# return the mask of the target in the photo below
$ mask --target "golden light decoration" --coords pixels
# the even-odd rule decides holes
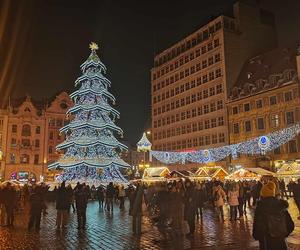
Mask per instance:
[[[98,45],[94,42],[92,42],[89,44],[89,48],[93,51],[95,51],[99,49]]]

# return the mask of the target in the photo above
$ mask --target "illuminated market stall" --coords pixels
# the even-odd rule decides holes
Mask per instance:
[[[225,178],[225,179],[230,180],[234,180],[238,181],[245,180],[260,180],[262,176],[274,176],[274,173],[270,171],[266,170],[262,168],[256,167],[258,168],[241,168],[235,171],[226,177]]]

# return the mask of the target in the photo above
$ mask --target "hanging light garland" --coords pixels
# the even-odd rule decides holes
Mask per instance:
[[[166,164],[179,163],[183,164],[187,161],[195,163],[203,163],[214,162],[219,161],[231,155],[235,160],[238,156],[238,154],[249,154],[256,155],[265,154],[277,148],[286,143],[292,139],[300,133],[300,124],[296,124],[292,126],[266,135],[265,135],[243,142],[235,144],[220,147],[201,150],[190,152],[181,152],[159,151],[150,151],[150,161],[153,157],[162,162]]]

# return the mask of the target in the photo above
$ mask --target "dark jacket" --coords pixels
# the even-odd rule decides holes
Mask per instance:
[[[255,212],[253,226],[253,235],[254,239],[259,241],[260,245],[260,249],[267,250],[281,250],[288,249],[285,242],[285,238],[294,230],[294,224],[288,211],[287,210],[288,206],[287,202],[283,200],[279,200],[274,197],[267,197],[258,202]],[[273,238],[269,236],[267,226],[267,218],[266,220],[267,215],[279,213],[281,212],[285,215],[287,228],[287,235],[282,238]]]
[[[30,202],[30,209],[31,213],[41,213],[42,209],[46,208],[45,207],[44,200],[42,194],[39,192],[33,192],[30,196],[29,200]]]
[[[195,216],[196,212],[197,204],[197,193],[193,186],[191,186],[186,189],[186,190],[184,202],[184,219],[186,220],[190,217],[191,217]]]
[[[57,190],[56,199],[56,209],[63,210],[68,210],[69,208],[69,204],[68,193],[65,187],[61,187]]]
[[[138,186],[136,190],[135,191],[133,199],[132,216],[135,216],[142,215],[142,208],[143,200],[144,190],[143,186]]]
[[[3,198],[5,206],[10,207],[14,207],[16,204],[17,198],[17,194],[16,190],[12,187],[8,188],[9,187],[5,187],[3,190]]]
[[[88,200],[88,196],[86,192],[85,191],[81,189],[82,190],[78,190],[75,192],[75,196],[76,206],[77,210],[85,210],[87,207]]]
[[[294,195],[294,199],[300,201],[300,184],[295,184],[294,187],[293,191]]]
[[[106,194],[106,198],[113,198],[115,193],[115,191],[114,186],[109,184],[107,187]]]

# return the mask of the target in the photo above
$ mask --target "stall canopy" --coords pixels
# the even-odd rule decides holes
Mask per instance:
[[[201,167],[197,170],[196,175],[197,177],[206,178],[214,178],[222,180],[228,175],[227,171],[226,171],[220,166],[215,166],[211,167],[205,166],[206,167]]]
[[[175,170],[171,172],[170,175],[171,178],[186,178],[195,177],[196,175],[190,171],[184,170]]]
[[[226,177],[226,179],[237,180],[247,180],[252,179],[254,180],[259,179],[263,176],[274,176],[274,173],[270,171],[266,170],[262,168],[240,168],[232,173]]]
[[[277,172],[277,176],[281,178],[294,178],[292,177],[299,178],[300,176],[300,164],[296,162],[292,162],[294,163],[285,163]]]
[[[161,177],[165,178],[169,176],[170,172],[168,168],[166,167],[148,167],[150,168],[146,168],[143,175],[143,179],[148,178],[157,178]]]

